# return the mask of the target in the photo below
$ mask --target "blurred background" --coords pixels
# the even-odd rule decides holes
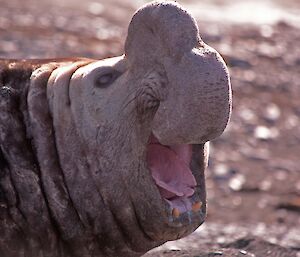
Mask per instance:
[[[208,221],[189,237],[175,242],[171,242],[144,256],[180,256],[187,251],[194,249],[223,246],[235,239],[250,235],[287,248],[300,251],[300,56],[300,0],[294,0],[197,0],[183,0],[178,2],[190,11],[197,20],[203,40],[215,48],[222,54],[230,69],[233,91],[234,102],[232,119],[225,133],[218,139],[211,143],[211,153],[207,178],[208,202]],[[148,1],[142,0],[84,0],[0,0],[0,58],[41,58],[73,56],[81,56],[97,58],[111,57],[122,54],[128,24],[135,10]],[[260,256],[285,256],[283,255],[256,255]]]

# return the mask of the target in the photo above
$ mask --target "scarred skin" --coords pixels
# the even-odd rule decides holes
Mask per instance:
[[[208,158],[208,142],[221,134],[227,125],[231,110],[231,92],[228,71],[220,55],[201,40],[196,23],[187,12],[173,2],[153,2],[138,10],[130,23],[123,56],[102,60],[94,60],[82,58],[45,60],[0,60],[0,251],[4,257],[37,257],[140,256],[147,251],[169,240],[174,240],[189,234],[205,221],[206,209],[204,173]],[[162,197],[150,174],[146,159],[148,141],[152,134],[164,145],[192,144],[192,159],[190,167],[197,182],[193,199],[204,204],[196,210],[172,216],[172,209]]]

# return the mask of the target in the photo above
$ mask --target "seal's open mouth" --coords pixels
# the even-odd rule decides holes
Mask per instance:
[[[181,213],[189,211],[195,208],[199,209],[200,207],[198,202],[196,207],[192,202],[191,197],[194,194],[197,183],[195,178],[189,166],[192,158],[192,145],[172,145],[168,146],[160,144],[153,134],[151,135],[148,146],[147,153],[147,161],[148,167],[163,199],[164,199],[170,204],[171,208],[177,217]]]

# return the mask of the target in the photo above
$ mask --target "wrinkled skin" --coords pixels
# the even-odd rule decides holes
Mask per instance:
[[[139,256],[151,249],[169,240],[174,240],[189,234],[205,221],[206,209],[204,173],[208,158],[208,142],[221,134],[227,125],[231,110],[231,92],[228,72],[223,60],[216,51],[205,44],[200,38],[195,22],[188,13],[172,2],[150,3],[136,12],[130,24],[125,46],[125,55],[100,61],[87,59],[25,60],[0,60],[0,251],[5,257],[24,256],[36,257],[49,256]],[[177,158],[181,149],[185,155],[187,174],[174,171],[180,178],[194,181],[190,188],[174,193],[174,187],[169,190],[159,188],[147,161],[150,157],[150,145],[170,152]],[[179,201],[186,199],[183,212],[172,202],[175,198]]]

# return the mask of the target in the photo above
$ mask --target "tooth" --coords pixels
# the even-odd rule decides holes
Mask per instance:
[[[199,202],[195,202],[192,206],[192,210],[195,212],[199,211],[200,210],[202,206],[202,202],[200,200]]]
[[[173,208],[172,212],[172,216],[176,218],[178,218],[180,216],[180,212],[177,208]]]

